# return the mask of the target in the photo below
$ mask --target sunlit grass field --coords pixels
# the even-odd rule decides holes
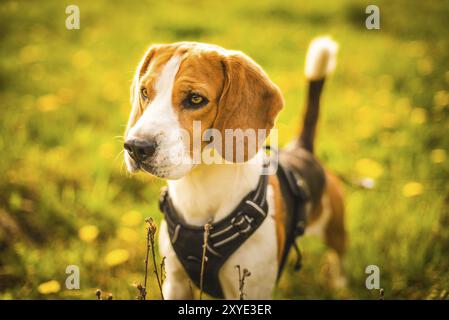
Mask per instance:
[[[281,145],[286,143],[298,133],[305,95],[304,58],[309,41],[317,35],[330,34],[340,43],[338,69],[326,84],[317,142],[318,154],[327,167],[345,178],[349,246],[345,262],[349,286],[344,290],[333,290],[327,285],[325,247],[318,239],[306,238],[299,241],[303,254],[303,269],[295,274],[290,267],[281,280],[274,297],[278,299],[379,299],[379,291],[365,288],[365,267],[376,264],[380,269],[380,285],[385,291],[385,299],[435,299],[447,297],[449,290],[449,200],[449,161],[448,157],[449,137],[449,1],[375,1],[381,10],[381,30],[365,29],[365,7],[374,1],[237,1],[183,1],[1,1],[0,13],[0,299],[95,299],[95,288],[112,293],[115,299],[133,299],[138,294],[133,284],[143,282],[145,249],[144,217],[151,216],[160,222],[157,200],[163,181],[141,174],[131,177],[126,173],[121,152],[123,143],[122,136],[130,108],[129,89],[134,70],[143,53],[150,44],[189,40],[212,43],[245,52],[260,64],[283,91],[287,104],[277,120]],[[78,4],[81,14],[81,30],[67,30],[65,9],[68,4]],[[80,267],[81,290],[67,290],[65,286],[67,265],[76,265]],[[155,280],[151,278],[148,298],[159,299]],[[369,179],[376,183],[372,189],[358,188],[357,183]]]

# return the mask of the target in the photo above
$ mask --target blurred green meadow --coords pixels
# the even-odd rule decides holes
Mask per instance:
[[[349,284],[345,290],[332,290],[327,283],[328,263],[325,257],[325,246],[315,237],[299,240],[303,253],[303,269],[297,273],[287,269],[274,296],[278,299],[379,299],[379,291],[365,288],[365,267],[376,264],[380,269],[380,285],[385,291],[385,299],[442,299],[449,295],[449,28],[449,1],[279,1],[271,0],[249,1],[56,1],[1,1],[0,10],[0,299],[95,299],[96,288],[112,293],[115,299],[134,299],[138,293],[133,284],[143,282],[145,249],[144,217],[151,216],[160,221],[157,200],[162,181],[143,174],[129,177],[123,164],[122,137],[129,111],[129,87],[137,63],[149,44],[189,40],[219,44],[226,48],[244,51],[260,64],[283,91],[287,104],[277,120],[281,145],[287,143],[298,131],[305,97],[304,60],[309,40],[318,35],[331,34],[340,44],[337,70],[326,84],[317,142],[318,154],[325,164],[348,181],[345,186],[349,243],[345,264]],[[375,3],[381,8],[381,30],[365,29],[365,7]],[[81,30],[67,30],[65,8],[71,4],[80,6]],[[67,265],[76,265],[80,268],[81,290],[67,290],[65,285]],[[159,298],[155,280],[150,276],[149,299]],[[359,181],[375,182],[370,190],[357,187]]]

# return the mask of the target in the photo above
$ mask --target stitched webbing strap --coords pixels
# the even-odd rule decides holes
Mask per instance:
[[[305,205],[310,197],[307,185],[299,173],[291,169],[287,165],[279,164],[277,174],[279,180],[284,201],[287,211],[287,217],[285,224],[286,239],[278,273],[278,280],[286,263],[289,251],[293,247],[297,256],[294,269],[299,270],[301,266],[301,254],[296,243],[296,238],[304,234],[307,220]]]

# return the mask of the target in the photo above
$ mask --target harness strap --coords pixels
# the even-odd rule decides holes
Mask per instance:
[[[212,222],[209,236],[207,240],[203,291],[217,298],[224,298],[218,275],[220,269],[230,256],[254,233],[267,217],[268,209],[266,198],[266,193],[268,181],[268,176],[261,174],[257,187],[243,198],[239,205],[225,218],[216,222]],[[170,198],[168,191],[165,187],[161,193],[159,207],[165,216],[172,245],[182,265],[194,283],[199,287],[201,266],[202,249],[204,238],[204,226],[196,226],[187,224],[177,212]]]
[[[296,261],[294,267],[295,271],[301,269],[301,253],[297,244],[296,243],[296,238],[303,235],[305,231],[307,218],[306,214],[305,205],[310,198],[310,194],[309,189],[305,181],[297,170],[292,169],[288,164],[283,162],[276,149],[271,147],[269,151],[273,153],[272,157],[280,160],[278,164],[277,172],[276,174],[278,178],[283,199],[286,206],[286,219],[284,222],[286,236],[283,253],[278,270],[278,280],[285,266],[290,250],[292,246],[296,254]]]

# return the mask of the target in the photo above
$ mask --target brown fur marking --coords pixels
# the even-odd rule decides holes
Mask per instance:
[[[344,206],[343,193],[341,185],[339,179],[334,175],[328,172],[327,173],[326,177],[327,183],[326,192],[329,198],[330,207],[331,211],[331,215],[328,223],[325,228],[325,240],[326,244],[337,252],[341,256],[345,253],[346,240],[346,236],[344,222]]]

